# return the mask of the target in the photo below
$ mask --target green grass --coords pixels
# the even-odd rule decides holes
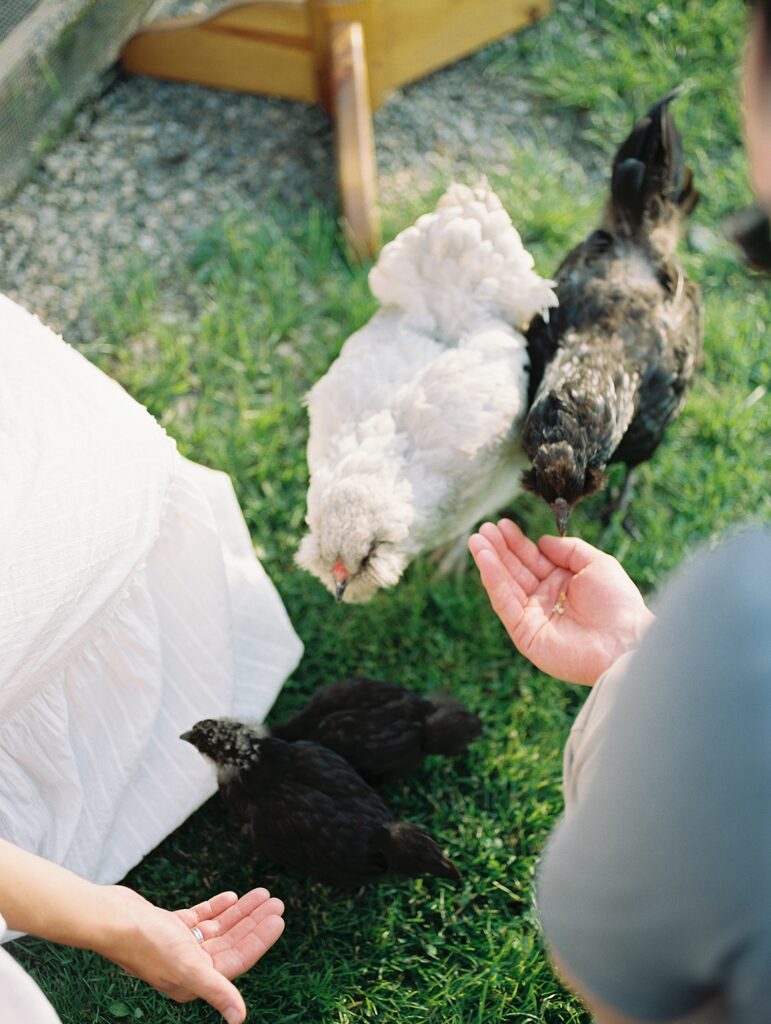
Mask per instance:
[[[289,875],[257,859],[229,832],[215,798],[130,874],[128,883],[163,906],[182,906],[216,890],[266,884],[287,902],[287,931],[278,945],[240,984],[253,1018],[262,1022],[433,1024],[587,1022],[589,1016],[560,988],[547,965],[532,906],[532,881],[540,850],[560,810],[560,750],[583,694],[539,675],[511,650],[472,573],[434,585],[425,563],[413,566],[400,586],[365,606],[337,607],[317,583],[291,565],[304,516],[306,417],[300,398],[373,308],[364,270],[349,268],[341,251],[333,209],[287,210],[271,221],[248,209],[190,242],[189,257],[170,280],[159,280],[153,265],[136,253],[96,309],[103,336],[87,353],[151,409],[190,457],[225,470],[233,477],[257,550],[278,586],[306,646],[305,659],[278,702],[277,716],[293,710],[316,686],[347,673],[364,672],[427,690],[447,686],[485,717],[486,734],[466,757],[452,763],[434,760],[409,782],[386,793],[395,810],[436,834],[464,873],[459,891],[439,882],[399,882],[346,895]],[[748,518],[769,519],[769,397],[748,401],[770,378],[765,326],[771,319],[768,290],[741,268],[716,229],[719,218],[748,197],[739,133],[737,74],[743,26],[736,0],[709,3],[565,2],[541,25],[474,57],[500,82],[528,80],[536,109],[528,140],[512,140],[511,173],[491,177],[545,274],[591,225],[605,194],[598,169],[644,107],[681,80],[691,87],[675,109],[704,199],[695,219],[716,232],[707,252],[682,247],[688,269],[703,286],[706,306],[706,360],[685,411],[642,477],[632,514],[645,540],[637,544],[617,527],[609,543],[644,589],[654,588],[689,551]],[[216,1017],[204,1004],[177,1007],[95,956],[28,940],[14,950],[49,995],[66,1024],[122,1020],[203,1022]],[[444,183],[385,212],[391,234],[429,204]],[[181,324],[166,316],[167,299],[181,287],[196,294],[201,312]],[[526,495],[516,512],[534,534],[551,529],[549,509]],[[570,149],[554,145],[539,120],[546,113],[575,126]],[[590,504],[575,515],[575,527],[592,541],[600,535]]]

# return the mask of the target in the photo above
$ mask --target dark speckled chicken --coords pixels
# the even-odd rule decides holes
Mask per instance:
[[[700,356],[703,335],[699,287],[688,279],[674,255],[682,224],[698,201],[690,169],[684,166],[681,141],[669,109],[674,92],[652,107],[617,151],[612,170],[611,195],[601,225],[569,254],[557,272],[558,310],[552,310],[548,322],[537,315],[527,335],[531,359],[531,407],[524,427],[523,446],[533,465],[524,475],[523,483],[551,505],[560,534],[564,534],[570,512],[578,501],[606,486],[605,465],[623,461],[628,471],[620,503],[628,501],[631,468],[650,457],[681,408]]]
[[[293,743],[267,736],[261,731],[227,719],[203,720],[182,736],[216,765],[220,791],[234,821],[242,824],[255,849],[278,864],[291,867],[326,882],[345,887],[379,880],[391,871],[414,877],[431,874],[458,882],[460,873],[429,836],[410,823],[397,822],[383,801],[341,756],[318,744],[302,741]]]
[[[482,721],[456,700],[446,695],[424,697],[392,684],[360,677],[356,677],[328,685],[315,692],[305,706],[287,722],[271,727],[271,735],[291,741],[310,740],[330,748],[345,758],[371,784],[390,782],[409,774],[430,754],[454,755],[462,753],[482,731]]]

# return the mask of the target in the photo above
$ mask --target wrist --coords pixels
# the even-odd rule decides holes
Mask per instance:
[[[631,627],[631,628],[625,651],[636,649],[640,644],[644,636],[650,627],[655,621],[656,617],[644,604]]]
[[[112,919],[107,891],[108,887],[82,880],[77,893],[67,920],[62,920],[58,930],[59,934],[46,936],[60,943],[94,951],[101,952],[103,947],[111,941],[115,925]]]
[[[645,634],[655,620],[655,616],[644,604],[641,609],[628,619],[618,631],[614,639],[615,641],[609,655],[605,671],[609,670],[622,656],[638,648]]]
[[[106,887],[97,885],[56,864],[0,839],[0,908],[10,928],[37,936],[49,941],[86,948],[93,948],[94,939],[108,930],[110,925],[109,907],[104,895]]]
[[[137,935],[141,929],[136,921],[134,910],[135,901],[145,902],[139,895],[119,885],[96,885],[94,894],[87,913],[84,917],[88,933],[83,946],[114,961],[122,959],[124,952],[134,948]]]

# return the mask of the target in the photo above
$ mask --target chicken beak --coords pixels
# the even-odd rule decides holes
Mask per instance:
[[[551,505],[557,528],[560,537],[564,537],[567,531],[567,527],[571,512],[571,508],[565,499],[560,497],[555,500]]]
[[[343,564],[342,559],[338,559],[333,568],[333,574],[335,581],[335,599],[337,603],[341,602],[345,591],[349,581],[349,573],[347,569]]]

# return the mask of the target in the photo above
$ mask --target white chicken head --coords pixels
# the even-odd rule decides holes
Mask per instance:
[[[296,556],[297,564],[316,576],[338,600],[353,603],[367,602],[378,590],[396,585],[411,559],[405,544],[413,515],[408,483],[396,484],[368,474],[347,479],[330,488],[309,488],[307,520],[310,530],[302,540]]]

